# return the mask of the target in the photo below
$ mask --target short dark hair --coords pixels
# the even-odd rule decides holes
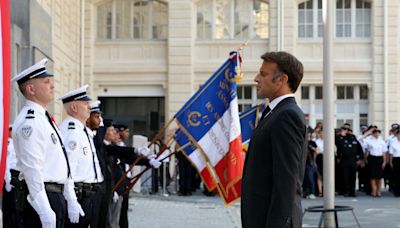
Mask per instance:
[[[288,77],[288,82],[289,86],[292,91],[292,92],[296,92],[297,89],[303,77],[303,65],[297,58],[290,54],[286,52],[267,52],[260,57],[266,62],[271,62],[276,63],[279,71],[287,75]]]

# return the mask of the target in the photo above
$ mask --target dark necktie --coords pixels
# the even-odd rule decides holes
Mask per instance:
[[[50,124],[53,128],[56,133],[59,140],[61,146],[67,163],[68,171],[68,177],[71,177],[70,167],[68,159],[66,152],[65,147],[57,130],[55,126],[54,125],[53,119],[47,111],[45,112],[47,119],[48,117],[48,120]]]
[[[264,110],[263,112],[260,120],[262,121],[267,114],[271,111],[271,107],[270,109],[269,104]]]
[[[96,172],[95,161],[95,157],[94,153],[96,152],[93,151],[92,144],[90,138],[90,137],[85,126],[84,127],[84,131],[87,137],[90,147],[92,153],[93,167],[95,175],[95,179],[98,180],[97,171]]]

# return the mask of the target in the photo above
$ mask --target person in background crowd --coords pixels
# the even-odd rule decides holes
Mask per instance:
[[[393,138],[390,144],[389,151],[389,164],[393,171],[393,177],[392,181],[393,187],[393,193],[395,197],[399,197],[400,195],[400,129],[395,130],[395,138]]]
[[[340,168],[342,173],[343,180],[342,193],[346,196],[355,197],[355,187],[356,177],[357,161],[364,158],[363,150],[361,145],[356,138],[352,133],[351,129],[346,124],[342,126],[342,130],[341,137],[337,140],[336,144],[337,148],[338,162],[340,164]]]
[[[314,129],[312,130],[314,130],[313,133],[313,139],[317,139],[317,134],[319,130],[323,128],[323,123],[321,122],[317,122],[317,123]]]
[[[364,143],[361,139],[368,129],[368,126],[366,125],[360,125],[360,130],[361,134],[357,137],[357,139],[362,147],[364,155],[364,159],[358,161],[360,162],[357,164],[358,180],[358,190],[361,191],[368,193],[370,192],[369,187],[370,186],[369,181],[367,165],[366,158],[366,152]]]
[[[317,154],[315,160],[317,168],[317,182],[318,192],[318,196],[322,197],[323,193],[323,181],[322,183],[323,177],[323,163],[324,143],[324,139],[323,128],[321,127],[318,131],[316,135],[317,135],[317,140],[316,138],[315,142],[317,146]]]
[[[127,228],[129,227],[128,218],[129,196],[129,192],[125,194],[123,194],[123,199],[121,209],[120,220],[119,222],[120,228]],[[126,141],[127,140],[128,140],[130,134],[129,130],[128,125],[123,124],[119,124],[115,126],[120,139],[119,146],[127,146]],[[122,165],[125,171],[128,171],[130,167],[130,165],[124,163],[120,165]],[[129,171],[129,177],[133,177],[133,172]]]
[[[179,188],[178,195],[181,196],[187,196],[191,195],[192,185],[191,183],[192,179],[192,174],[191,176],[192,168],[191,164],[189,161],[182,152],[178,152],[180,153],[177,153],[179,172]]]
[[[371,196],[376,197],[381,197],[381,181],[383,174],[383,170],[387,162],[387,157],[385,154],[387,150],[387,146],[381,137],[381,131],[378,129],[374,129],[372,132],[372,136],[368,137],[365,141],[366,147],[369,153],[368,158],[368,164],[370,173]]]
[[[316,185],[315,181],[316,179],[316,170],[317,168],[315,162],[315,156],[318,152],[318,149],[316,144],[312,139],[313,130],[312,128],[308,128],[307,134],[308,146],[308,151],[306,160],[305,177],[303,183],[307,186],[306,191],[307,198],[312,199],[316,199],[315,195]]]
[[[384,181],[383,179],[384,185],[384,187],[388,186],[389,187],[389,191],[392,191],[393,189],[393,181],[394,175],[393,170],[389,163],[390,159],[390,153],[386,153],[385,155],[387,156],[386,161],[388,161],[385,167],[384,168],[383,175]],[[398,130],[400,127],[397,123],[393,123],[391,126],[388,137],[386,141],[387,147],[387,151],[389,152],[391,142],[395,140],[396,138],[396,134]]]
[[[96,149],[96,154],[99,162],[101,173],[105,179],[101,184],[101,190],[96,192],[94,196],[93,205],[93,213],[98,215],[98,219],[92,219],[90,223],[90,227],[105,228],[107,223],[108,206],[110,199],[108,192],[111,192],[111,189],[106,189],[107,185],[106,183],[110,183],[111,175],[108,171],[106,161],[106,156],[104,147],[100,146],[103,143],[102,132],[97,132],[102,124],[101,115],[102,113],[100,109],[101,101],[95,101],[90,104],[91,109],[89,118],[87,119],[86,124],[89,134],[93,136],[92,138]]]
[[[66,142],[66,150],[70,164],[72,177],[74,181],[76,194],[79,202],[85,212],[85,216],[80,218],[78,224],[73,224],[67,223],[65,227],[88,227],[92,220],[98,220],[98,211],[94,209],[95,202],[94,202],[97,191],[102,191],[101,188],[104,177],[102,173],[93,140],[93,135],[90,129],[87,129],[86,122],[90,115],[90,107],[89,102],[91,99],[87,94],[88,85],[86,85],[69,92],[59,98],[63,103],[67,116],[61,124],[60,129],[64,142]]]
[[[54,100],[54,85],[52,75],[47,73],[46,66],[48,60],[44,59],[23,71],[11,80],[16,81],[22,94],[27,100],[25,105],[17,117],[14,123],[13,133],[14,147],[18,161],[17,166],[21,172],[20,176],[25,182],[27,187],[25,192],[22,188],[18,195],[23,196],[20,200],[28,200],[23,207],[23,218],[24,226],[29,227],[45,227],[43,228],[63,227],[67,216],[72,223],[79,223],[79,216],[84,216],[84,213],[76,197],[68,159],[66,153],[64,144],[57,126],[52,117],[46,109],[47,105]]]
[[[124,169],[121,169],[120,163],[125,162],[129,164],[133,163],[138,157],[140,158],[137,165],[144,165],[153,167],[157,168],[162,164],[153,156],[149,156],[149,159],[141,154],[148,154],[150,150],[146,147],[137,147],[139,148],[117,146],[117,134],[114,128],[113,122],[109,119],[104,119],[104,126],[105,132],[103,140],[104,147],[107,154],[107,163],[111,172],[111,178],[108,189],[112,189],[114,186],[124,173]],[[119,223],[122,203],[122,197],[120,197],[126,190],[124,182],[113,192],[111,192],[110,200],[108,210],[108,218],[107,227],[119,227]]]
[[[9,130],[7,150],[7,155],[5,175],[4,186],[3,184],[2,211],[3,215],[2,218],[3,224],[3,228],[7,228],[22,227],[22,218],[19,211],[16,206],[16,190],[15,188],[19,186],[19,179],[18,181],[19,172],[16,165],[17,164],[17,160],[14,148],[12,137],[12,125],[10,125]]]

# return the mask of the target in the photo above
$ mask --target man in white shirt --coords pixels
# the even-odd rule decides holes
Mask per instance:
[[[75,190],[78,200],[82,207],[86,215],[80,218],[78,224],[73,224],[67,223],[67,227],[88,227],[92,219],[98,219],[98,211],[93,208],[96,192],[101,190],[101,184],[104,180],[97,156],[96,149],[93,142],[93,134],[91,130],[86,127],[86,121],[90,114],[90,107],[89,103],[90,99],[87,94],[88,84],[79,88],[69,92],[59,98],[63,102],[64,108],[68,116],[62,123],[60,127],[64,142],[66,143],[66,151],[70,162],[71,172],[75,185]],[[95,210],[97,213],[93,214]]]
[[[27,201],[23,215],[24,226],[29,227],[42,227],[47,228],[60,227],[64,227],[65,219],[67,215],[72,223],[79,222],[79,215],[84,215],[83,210],[77,200],[74,190],[74,186],[71,176],[69,164],[62,139],[58,128],[53,119],[46,109],[47,105],[54,100],[54,87],[52,75],[47,73],[46,66],[48,60],[44,59],[23,71],[11,80],[18,83],[20,91],[27,100],[25,105],[15,120],[13,135],[15,151],[18,159],[17,168],[21,171],[20,178],[25,180],[28,190]]]

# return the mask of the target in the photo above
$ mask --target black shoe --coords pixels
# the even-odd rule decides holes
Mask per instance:
[[[185,191],[179,191],[178,194],[178,196],[188,196],[188,193]]]

